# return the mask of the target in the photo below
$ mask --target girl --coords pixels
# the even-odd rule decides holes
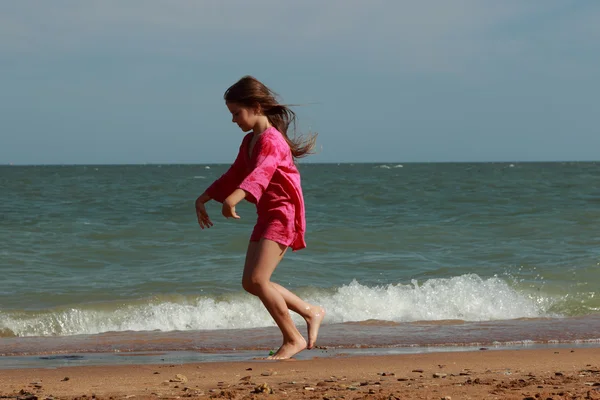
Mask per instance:
[[[205,209],[205,203],[211,199],[222,203],[222,214],[227,218],[239,219],[235,207],[243,198],[256,205],[258,217],[249,241],[242,280],[243,288],[260,299],[282,332],[284,344],[268,359],[288,359],[306,348],[310,349],[314,347],[325,310],[321,307],[313,306],[278,284],[270,281],[271,275],[283,257],[288,247],[295,251],[305,248],[305,212],[300,176],[293,159],[305,156],[311,152],[315,143],[315,136],[304,142],[290,139],[287,134],[290,123],[295,122],[295,114],[286,106],[278,103],[273,92],[258,80],[250,76],[244,76],[224,93],[225,103],[232,115],[232,122],[236,123],[243,132],[249,132],[243,139],[236,159],[227,172],[209,186],[195,202],[198,221],[202,229],[214,226]],[[300,314],[307,322],[308,344],[291,319],[288,309]]]

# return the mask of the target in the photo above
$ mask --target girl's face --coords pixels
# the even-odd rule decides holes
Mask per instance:
[[[226,104],[228,108],[232,115],[232,122],[236,123],[240,128],[243,132],[247,132],[253,129],[256,123],[258,116],[254,109],[246,107],[236,103],[231,103],[227,102]]]

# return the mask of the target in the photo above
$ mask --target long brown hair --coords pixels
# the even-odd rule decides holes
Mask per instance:
[[[316,140],[316,134],[312,135],[306,139],[296,136],[296,115],[287,105],[281,104],[277,101],[277,94],[272,91],[261,82],[252,76],[245,76],[227,89],[224,95],[225,102],[240,104],[245,107],[253,108],[259,105],[262,112],[267,117],[269,121],[278,131],[282,133],[291,150],[293,157],[298,158],[311,154],[315,146]],[[288,135],[288,129],[291,123],[293,125],[294,135],[291,139]]]

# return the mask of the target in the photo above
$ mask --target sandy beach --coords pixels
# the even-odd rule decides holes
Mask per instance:
[[[556,349],[488,350],[398,355],[338,357],[281,361],[251,360],[240,362],[216,362],[162,365],[127,365],[70,367],[51,369],[16,369],[0,371],[0,398],[41,399],[51,398],[80,399],[109,399],[216,398],[239,399],[279,398],[298,399],[600,399],[600,348],[585,348],[573,347]]]

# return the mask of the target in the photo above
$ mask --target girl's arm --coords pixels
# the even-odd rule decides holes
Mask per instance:
[[[209,186],[205,191],[196,201],[199,202],[205,203],[213,199],[218,202],[223,203],[226,197],[234,191],[242,179],[243,177],[243,157],[244,141],[240,146],[238,154],[234,162],[226,172]]]
[[[211,200],[211,198],[207,193],[205,190],[196,200],[196,203],[197,207],[199,203],[202,204],[204,204]]]
[[[237,214],[235,210],[235,206],[246,197],[246,192],[243,190],[238,188],[223,201],[222,210],[222,214],[227,218],[231,217],[235,219],[239,219],[240,218]]]
[[[195,205],[198,222],[202,229],[209,228],[213,226],[213,224],[208,215],[204,204],[211,199],[204,192],[196,201]]]
[[[256,144],[254,149],[255,157],[252,161],[253,165],[253,169],[239,185],[237,189],[241,189],[245,193],[245,197],[251,202],[258,203],[261,197],[268,186],[277,168],[281,163],[286,152],[289,152],[289,146],[281,137],[281,140],[274,135],[264,135]],[[237,200],[241,194],[233,192],[230,200]],[[232,197],[235,193],[236,197]]]
[[[253,164],[253,169],[235,190],[223,201],[222,214],[227,218],[231,217],[237,219],[241,218],[236,213],[235,208],[238,203],[245,198],[257,204],[268,186],[275,171],[282,161],[286,151],[289,152],[289,145],[275,136],[265,135],[258,140],[253,153],[257,155],[251,161]]]

